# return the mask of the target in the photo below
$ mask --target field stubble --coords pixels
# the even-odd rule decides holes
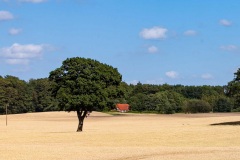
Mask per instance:
[[[143,114],[123,114],[123,116],[114,116],[102,113],[94,112],[85,120],[83,132],[79,133],[75,132],[77,128],[77,117],[75,112],[47,112],[45,113],[33,113],[13,115],[8,115],[8,126],[5,126],[5,116],[0,116],[0,159],[7,160],[46,160],[103,160],[171,160],[227,160],[238,160],[240,156],[240,126],[212,126],[209,124],[233,121],[240,121],[240,113],[208,114],[183,114],[165,115]]]

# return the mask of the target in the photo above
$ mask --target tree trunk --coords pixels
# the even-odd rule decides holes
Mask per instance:
[[[87,114],[87,110],[80,110],[82,111],[77,111],[77,114],[79,122],[77,130],[77,132],[81,132],[83,128],[83,123],[85,118]]]

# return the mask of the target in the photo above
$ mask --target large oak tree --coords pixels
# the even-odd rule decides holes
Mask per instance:
[[[109,97],[113,98],[122,95],[118,95],[118,92],[112,92],[112,90],[117,89],[120,84],[122,77],[116,68],[113,67],[95,60],[76,57],[74,58],[69,58],[64,61],[63,62],[61,67],[56,69],[50,73],[49,79],[54,82],[52,88],[52,92],[57,99],[59,103],[59,107],[63,110],[68,111],[76,111],[78,118],[79,122],[77,132],[82,131],[84,118],[86,117],[87,113],[92,111],[95,108],[105,108],[110,100]],[[111,94],[114,93],[114,95]]]

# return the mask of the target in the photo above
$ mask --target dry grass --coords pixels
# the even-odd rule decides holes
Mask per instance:
[[[77,120],[76,113],[58,112],[51,112],[47,113],[35,113],[29,114],[9,115],[8,120],[8,126],[5,126],[5,116],[0,116],[0,159],[7,160],[102,160],[227,160],[238,160],[240,156],[240,126],[212,126],[209,124],[240,120],[240,114],[198,114],[152,115],[125,114],[124,116],[112,116],[102,113],[92,113],[90,117],[85,120],[84,132],[80,133],[74,132],[77,128]]]

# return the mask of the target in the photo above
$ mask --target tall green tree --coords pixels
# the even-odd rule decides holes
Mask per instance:
[[[104,109],[107,105],[111,98],[115,98],[120,95],[118,94],[111,95],[109,88],[115,88],[119,86],[122,79],[121,75],[116,68],[113,67],[95,60],[76,57],[74,58],[69,58],[62,62],[62,66],[50,72],[49,79],[50,81],[54,82],[52,88],[52,92],[57,99],[59,103],[59,107],[66,111],[76,111],[79,122],[77,129],[77,133],[78,132],[82,131],[84,119],[89,111],[90,112],[95,108]]]
[[[228,83],[227,90],[226,88],[226,93],[229,97],[233,98],[234,102],[234,108],[232,109],[239,109],[240,107],[240,67],[237,71],[237,72],[234,73],[234,79]]]

